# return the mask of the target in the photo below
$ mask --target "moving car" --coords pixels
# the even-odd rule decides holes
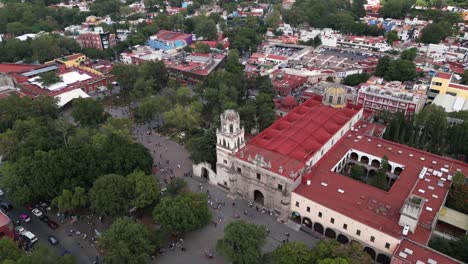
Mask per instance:
[[[15,230],[19,235],[23,235],[27,230],[25,228],[21,226],[17,226],[16,228],[15,226]]]
[[[57,238],[55,236],[51,235],[49,237],[48,235],[48,240],[51,245],[57,245],[59,242]]]
[[[38,210],[40,209],[34,208],[32,211],[33,214],[37,217],[41,217],[43,215],[42,211]]]
[[[19,217],[23,222],[27,222],[26,223],[31,221],[30,217],[26,214],[24,213],[20,215]]]

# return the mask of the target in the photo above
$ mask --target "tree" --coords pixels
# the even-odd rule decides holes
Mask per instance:
[[[265,21],[265,22],[269,28],[272,28],[273,30],[277,29],[281,21],[281,15],[279,11],[277,10],[273,10],[266,16]]]
[[[353,74],[346,76],[343,80],[343,84],[353,86],[359,85],[359,84],[367,82],[370,77],[370,74],[366,73],[356,73],[358,74]]]
[[[364,167],[361,166],[356,164],[357,165],[352,166],[350,174],[351,178],[361,181],[363,176],[364,176]]]
[[[462,173],[458,172],[453,176],[452,185],[450,189],[448,198],[447,202],[447,206],[453,209],[463,213],[468,213],[468,202],[467,204],[468,196],[468,186],[464,184],[465,180],[465,176]]]
[[[195,29],[195,33],[197,37],[201,37],[208,40],[215,40],[217,37],[217,32],[216,23],[211,19],[207,17],[201,17],[196,24]]]
[[[387,190],[387,185],[386,174],[388,170],[388,158],[385,156],[384,156],[381,161],[381,165],[376,174],[370,183],[371,185],[375,187],[383,190]]]
[[[334,81],[334,77],[330,76],[327,76],[326,81],[329,82],[333,83]]]
[[[75,262],[72,256],[68,254],[61,256],[55,251],[48,247],[41,245],[37,245],[39,246],[35,247],[31,254],[26,255],[22,255],[17,261],[18,264],[47,264],[51,263],[62,264],[71,264],[75,263]]]
[[[178,103],[173,110],[166,112],[164,116],[166,122],[168,126],[171,126],[181,130],[192,131],[198,128],[201,122],[201,113],[203,106],[197,101],[193,101],[188,107],[184,107]]]
[[[242,220],[229,223],[224,230],[224,237],[217,242],[217,248],[222,255],[230,262],[241,264],[248,264],[259,263],[262,256],[261,249],[265,242],[266,236],[266,229],[263,227],[247,223]]]
[[[31,45],[32,49],[32,59],[37,61],[41,63],[52,60],[59,57],[63,54],[63,50],[59,47],[57,41],[54,37],[48,35],[44,35],[35,39],[33,45]]]
[[[386,18],[400,18],[404,16],[410,9],[413,4],[414,4],[415,0],[387,0],[384,5],[382,9],[380,10],[380,14]]]
[[[414,63],[412,61],[400,59],[396,59],[396,60],[391,61],[385,73],[384,74],[384,79],[388,81],[406,81],[415,79],[418,75],[416,71],[416,67]]]
[[[130,203],[134,207],[139,208],[143,208],[154,203],[159,200],[160,190],[158,185],[155,180],[151,175],[147,175],[141,171],[136,171],[128,175],[127,174],[127,179],[133,191],[131,194],[132,197]]]
[[[187,191],[187,183],[184,179],[177,177],[176,176],[167,186],[167,192],[172,195],[175,196]]]
[[[153,91],[157,92],[161,90],[167,86],[169,78],[168,72],[164,62],[158,60],[156,61],[148,61],[143,63],[139,65],[138,72],[139,72],[138,77],[144,80],[151,80],[152,84]]]
[[[311,251],[304,243],[294,241],[289,243],[284,244],[276,249],[272,254],[272,259],[271,264],[307,264],[311,263],[312,258]]]
[[[40,80],[43,85],[48,86],[62,81],[62,77],[58,76],[55,72],[51,71],[52,72],[46,72],[39,75],[40,76]]]
[[[200,42],[196,42],[198,43],[195,43],[194,51],[199,53],[203,53],[207,54],[210,53],[211,49],[209,45],[205,43]]]
[[[113,66],[111,71],[110,73],[114,75],[116,81],[117,81],[123,92],[128,94],[133,88],[137,78],[138,78],[139,74],[138,73],[138,66],[134,65],[118,64]]]
[[[59,212],[66,212],[72,209],[73,208],[72,203],[72,196],[73,196],[72,192],[66,189],[64,189],[61,195],[56,197],[52,202],[52,205],[57,207]]]
[[[378,63],[376,67],[375,75],[383,77],[386,73],[389,67],[392,60],[389,56],[385,55],[378,60]]]
[[[461,84],[468,85],[468,70],[465,70],[463,74],[461,76],[462,78],[460,82]]]
[[[388,44],[392,45],[394,42],[399,40],[398,32],[394,30],[392,30],[386,33],[386,40]]]
[[[212,165],[216,163],[216,133],[214,129],[210,129],[205,131],[204,131],[202,135],[197,137],[193,137],[189,140],[187,144],[187,148],[190,154],[190,159],[196,164],[203,162],[206,162]]]
[[[15,261],[19,259],[22,255],[20,250],[14,240],[9,237],[5,236],[0,240],[0,262],[5,264],[7,260],[11,261]]]
[[[142,102],[138,106],[135,110],[135,116],[138,120],[143,121],[148,121],[153,119],[157,114],[161,114],[165,112],[170,110],[171,106],[171,102],[167,97],[159,96],[152,96],[144,98]]]
[[[74,190],[71,200],[71,205],[73,209],[84,208],[86,205],[88,200],[87,198],[86,191],[84,188],[80,187],[75,187]]]
[[[227,57],[227,61],[225,65],[225,70],[228,72],[236,74],[240,74],[243,73],[244,69],[244,65],[240,64],[239,53],[237,50],[233,49],[231,49]]]
[[[175,197],[166,197],[154,208],[153,215],[154,219],[165,229],[169,230],[174,235],[181,235],[199,228],[207,224],[211,218],[211,214],[208,208],[207,195],[203,193],[189,193],[185,194],[182,194]]]
[[[433,44],[437,44],[446,37],[451,34],[451,27],[449,24],[449,28],[445,27],[442,23],[432,23],[424,27],[421,31],[421,37],[420,41],[427,44],[431,43]]]
[[[99,215],[112,217],[125,214],[127,212],[130,198],[130,193],[132,189],[125,177],[114,174],[110,174],[99,177],[94,183],[93,186],[89,192],[89,199],[91,204],[91,208]]]
[[[430,247],[445,254],[461,261],[464,263],[468,263],[468,235],[464,234],[460,239],[454,240],[449,240],[438,236],[434,236],[429,242],[429,247]]]
[[[104,111],[104,107],[100,101],[97,101],[91,98],[78,98],[73,100],[73,108],[72,115],[74,119],[82,125],[87,126],[96,126],[102,123],[106,120],[107,116]]]
[[[179,87],[176,92],[176,99],[178,103],[184,106],[189,105],[192,100],[192,93],[190,89],[186,87]]]
[[[371,264],[372,261],[369,255],[363,250],[362,246],[358,243],[341,244],[336,240],[321,240],[311,251],[312,259],[312,263],[322,263],[319,261],[326,261],[323,263],[329,263],[328,261],[335,259],[340,262],[337,263],[344,263],[340,259],[345,259],[347,264]]]
[[[411,49],[407,49],[403,50],[400,56],[401,59],[404,60],[408,60],[412,61],[416,58],[417,54],[417,49],[415,48],[409,48]]]
[[[150,263],[150,254],[154,251],[154,246],[151,239],[150,231],[144,225],[137,223],[132,219],[128,217],[116,219],[107,231],[102,234],[98,241],[98,243],[106,253],[104,259],[105,263],[127,263],[131,264]]]
[[[364,8],[364,5],[367,4],[367,1],[363,0],[354,0],[352,3],[352,10],[355,15],[357,18],[361,18],[365,16],[366,14],[366,12]]]

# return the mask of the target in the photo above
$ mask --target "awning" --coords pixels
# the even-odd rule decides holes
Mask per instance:
[[[58,98],[58,105],[59,107],[63,107],[66,104],[74,99],[79,98],[86,98],[90,97],[90,96],[80,89],[75,89],[55,96],[55,98]]]

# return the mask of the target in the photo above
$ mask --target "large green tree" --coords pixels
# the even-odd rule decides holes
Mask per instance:
[[[216,24],[213,20],[208,17],[201,17],[197,19],[197,20],[195,28],[195,33],[197,37],[201,37],[208,40],[216,40],[217,38],[217,31]]]
[[[130,185],[133,190],[130,196],[132,197],[130,203],[134,207],[139,208],[143,208],[154,203],[159,200],[160,190],[158,185],[155,180],[151,175],[147,175],[141,171],[136,171],[126,176]]]
[[[386,172],[387,174],[389,164],[388,163],[388,159],[385,155],[380,162],[380,167],[377,171],[375,176],[374,177],[371,181],[370,184],[373,186],[383,190],[387,190],[387,182],[386,177],[387,179]]]
[[[294,241],[289,243],[284,244],[278,248],[274,251],[271,257],[272,261],[270,262],[273,264],[308,264],[312,263],[312,253],[310,249],[304,244],[301,242]]]
[[[213,166],[216,162],[216,133],[214,129],[208,129],[210,130],[204,131],[202,135],[196,137],[192,137],[188,142],[187,145],[188,152],[189,150],[191,160],[196,164],[203,162],[211,163]]]
[[[89,196],[91,207],[98,215],[112,217],[125,214],[129,208],[131,193],[132,189],[125,177],[114,174],[110,174],[99,177],[94,183],[92,188],[90,189]]]
[[[91,126],[96,126],[104,122],[108,116],[104,111],[104,105],[99,101],[95,100],[91,98],[78,98],[73,100],[73,108],[72,115],[76,122],[78,122],[82,125]]]
[[[150,263],[150,255],[155,249],[151,237],[150,231],[143,225],[135,222],[135,220],[127,217],[116,219],[107,231],[102,234],[98,241],[99,246],[104,250],[105,254],[104,259],[105,263],[127,263],[131,264]]]
[[[161,201],[154,209],[153,214],[154,219],[165,229],[169,230],[173,235],[181,235],[199,228],[207,224],[211,218],[211,214],[208,207],[206,194],[200,193],[187,193],[173,197],[164,197]]]
[[[267,235],[265,227],[259,226],[240,220],[229,223],[224,230],[224,237],[217,242],[217,248],[226,259],[231,262],[241,264],[251,264],[260,263],[262,256],[261,249],[264,244]]]
[[[15,261],[19,259],[20,258],[22,254],[15,241],[9,237],[5,236],[0,240],[0,263],[7,263],[7,260],[11,261]]]

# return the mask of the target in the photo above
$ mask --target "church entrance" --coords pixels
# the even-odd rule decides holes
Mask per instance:
[[[259,190],[255,190],[254,193],[254,202],[260,204],[262,206],[264,206],[264,195]]]
[[[207,180],[209,180],[209,173],[207,169],[203,167],[202,168],[202,176],[201,174],[202,178],[203,178]]]

